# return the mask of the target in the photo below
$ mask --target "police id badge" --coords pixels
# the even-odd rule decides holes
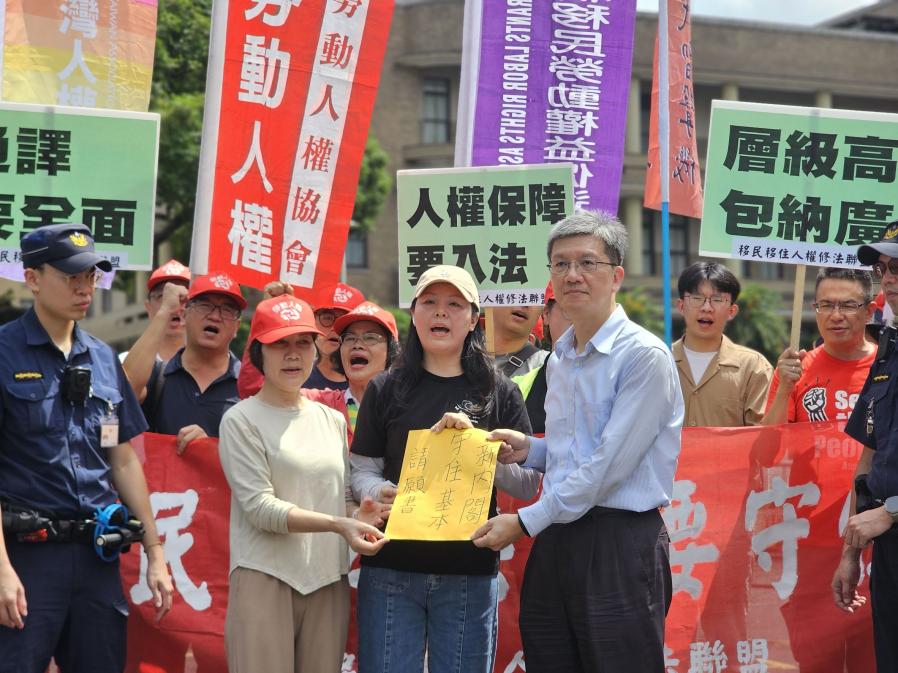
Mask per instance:
[[[108,411],[100,417],[101,431],[100,444],[101,448],[113,448],[119,444],[119,420],[112,405],[109,405]]]

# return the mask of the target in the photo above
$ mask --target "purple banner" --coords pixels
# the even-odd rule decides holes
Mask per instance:
[[[550,3],[543,0],[490,0],[482,3],[481,40],[471,152],[471,165],[501,165],[573,162],[576,206],[617,212],[621,177],[636,14],[635,0],[577,0]]]

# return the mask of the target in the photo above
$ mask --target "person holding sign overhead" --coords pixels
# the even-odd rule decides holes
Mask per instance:
[[[310,305],[296,298],[285,294],[259,302],[251,325],[249,356],[264,378],[260,392],[234,405],[221,419],[219,451],[223,470],[231,489],[230,562],[228,609],[225,627],[225,642],[230,672],[292,673],[296,671],[340,671],[349,620],[348,545],[359,554],[374,554],[387,542],[382,533],[368,523],[382,524],[382,508],[369,500],[358,510],[348,494],[348,454],[345,419],[339,412],[302,397],[301,388],[315,363],[315,337],[320,335]],[[339,535],[315,535],[329,531]]]
[[[479,290],[465,269],[441,264],[424,272],[417,283],[411,307],[412,325],[399,362],[369,383],[358,416],[352,448],[352,482],[354,497],[372,496],[385,503],[394,501],[409,433],[444,421],[447,413],[466,424],[463,414],[478,428],[512,427],[527,433],[531,429],[520,391],[505,377],[497,373],[485,348],[484,336],[479,324]],[[457,542],[393,541],[375,556],[363,558],[358,590],[359,673],[415,673],[423,670],[426,649],[429,673],[492,673],[496,642],[498,587],[498,554],[465,541]],[[517,497],[532,498],[538,487],[538,474],[500,465],[494,483]],[[496,513],[495,492],[489,504],[490,516]]]

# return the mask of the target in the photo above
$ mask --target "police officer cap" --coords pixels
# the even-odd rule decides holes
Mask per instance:
[[[82,223],[65,223],[39,227],[21,238],[22,261],[24,268],[34,268],[46,263],[67,274],[77,274],[96,266],[106,273],[112,270],[111,263],[94,252],[94,243],[90,229]]]
[[[886,225],[882,240],[878,242],[860,246],[857,253],[858,260],[865,266],[870,266],[874,264],[878,261],[881,254],[893,258],[898,258],[898,220]]]

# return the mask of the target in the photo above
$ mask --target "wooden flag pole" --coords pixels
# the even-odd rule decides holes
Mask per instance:
[[[793,350],[798,351],[800,346],[801,316],[803,307],[806,270],[806,265],[800,264],[795,266],[795,279],[793,299],[792,318],[790,340],[790,346]]]
[[[495,339],[494,316],[492,307],[487,307],[484,309],[485,321],[485,333],[486,349],[489,354],[495,356]]]

